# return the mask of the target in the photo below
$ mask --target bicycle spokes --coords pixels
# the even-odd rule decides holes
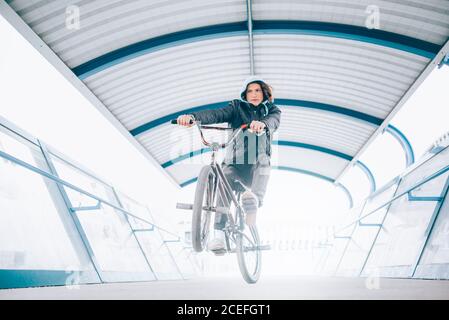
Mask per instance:
[[[240,269],[243,276],[245,280],[249,283],[253,283],[257,282],[260,274],[261,266],[261,253],[259,249],[259,239],[256,227],[248,227],[239,232],[237,236],[237,255]]]

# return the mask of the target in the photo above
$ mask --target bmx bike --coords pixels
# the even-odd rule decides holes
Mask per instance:
[[[249,189],[237,179],[234,183],[234,190],[224,174],[221,164],[217,162],[217,152],[228,147],[242,130],[249,130],[249,124],[245,124],[233,132],[230,139],[225,143],[209,142],[204,138],[203,130],[235,130],[231,128],[201,125],[197,121],[196,126],[199,130],[202,142],[206,146],[210,147],[212,152],[210,164],[203,167],[198,176],[193,204],[177,203],[177,209],[192,210],[192,247],[197,252],[202,252],[207,246],[210,228],[211,214],[218,212],[227,216],[227,221],[223,230],[225,234],[225,253],[236,253],[240,271],[245,281],[249,283],[256,283],[260,277],[261,267],[261,251],[270,249],[269,245],[261,246],[256,225],[247,225],[245,221],[246,214],[241,202],[241,196],[244,191]],[[218,207],[218,197],[222,199],[223,207]],[[177,124],[177,120],[171,120],[171,124]]]

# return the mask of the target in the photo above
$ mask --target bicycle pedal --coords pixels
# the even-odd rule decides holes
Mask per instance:
[[[191,210],[193,209],[193,205],[192,204],[182,203],[177,203],[176,206],[177,209]]]

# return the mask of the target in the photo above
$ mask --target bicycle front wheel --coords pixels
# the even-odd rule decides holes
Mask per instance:
[[[245,281],[251,284],[257,282],[260,276],[261,266],[261,252],[259,248],[260,242],[258,232],[256,226],[245,226],[245,228],[242,232],[237,235],[236,240],[237,257],[240,271]]]
[[[211,211],[204,209],[213,207],[216,199],[215,180],[216,178],[211,166],[206,166],[202,168],[198,177],[193,206],[192,221],[192,245],[195,251],[199,252],[203,251],[207,242],[210,228]]]

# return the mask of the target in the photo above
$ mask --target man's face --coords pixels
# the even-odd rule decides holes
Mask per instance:
[[[246,100],[252,104],[256,106],[260,104],[263,100],[263,94],[261,86],[257,83],[252,83],[248,85],[246,93]]]

